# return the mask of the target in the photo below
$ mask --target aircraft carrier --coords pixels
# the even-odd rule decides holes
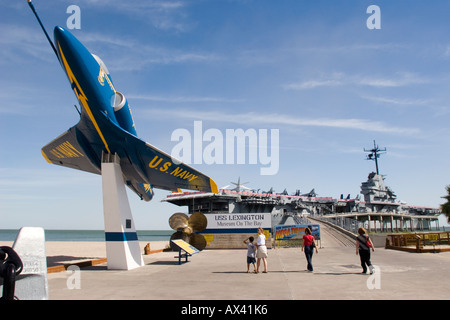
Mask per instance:
[[[378,148],[374,143],[374,148],[366,151],[370,153],[367,158],[376,162],[376,172],[371,172],[361,186],[361,194],[353,198],[342,194],[340,198],[326,197],[318,197],[314,189],[302,195],[298,189],[294,194],[289,194],[286,189],[281,193],[276,193],[271,189],[265,192],[257,192],[243,185],[248,183],[234,182],[235,188],[223,187],[218,193],[196,192],[171,193],[163,201],[169,202],[179,206],[188,206],[188,214],[199,212],[204,213],[208,220],[207,229],[202,232],[207,241],[207,248],[241,248],[243,239],[256,233],[259,226],[265,230],[266,236],[269,240],[276,225],[295,225],[308,223],[306,217],[330,221],[356,234],[358,227],[364,227],[370,232],[390,232],[403,231],[430,230],[434,227],[439,229],[438,216],[441,212],[439,208],[417,206],[398,202],[395,193],[384,183],[384,178],[378,171],[378,157],[385,151]]]

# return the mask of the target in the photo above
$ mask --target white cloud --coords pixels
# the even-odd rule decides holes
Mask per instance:
[[[343,83],[337,80],[333,80],[329,79],[331,80],[311,80],[298,83],[294,83],[290,84],[284,86],[285,89],[292,90],[315,89],[314,88],[318,87],[327,86],[335,86],[342,85]]]
[[[243,99],[232,99],[217,97],[212,97],[180,96],[164,96],[148,95],[134,94],[130,94],[126,96],[129,99],[141,100],[152,101],[164,102],[175,103],[198,102],[225,102],[230,103],[243,102]]]
[[[357,84],[376,87],[402,87],[416,84],[420,84],[427,83],[428,80],[417,75],[410,73],[398,73],[393,76],[389,77],[365,77],[360,79],[356,79],[355,83]]]
[[[385,97],[377,96],[379,97],[371,96],[364,96],[365,99],[377,102],[394,105],[408,106],[412,106],[416,105],[419,106],[428,105],[432,103],[434,103],[434,101],[430,99],[409,99],[393,98]]]
[[[0,24],[0,29],[2,34],[0,38],[0,64],[11,64],[11,60],[16,64],[24,62],[31,56],[40,60],[49,61],[54,57],[50,54],[51,50],[40,30],[36,28],[30,28],[19,25],[12,25]],[[23,51],[26,55],[22,54]]]
[[[421,84],[429,82],[429,80],[411,73],[397,73],[388,77],[356,75],[347,75],[343,73],[334,73],[317,79],[313,79],[296,82],[283,85],[283,88],[287,90],[302,90],[313,89],[319,87],[329,87],[341,85],[351,85],[375,87],[402,87],[417,84]]]
[[[179,1],[145,0],[147,1],[136,0],[118,1],[100,0],[87,0],[83,1],[80,1],[80,7],[88,6],[102,8],[100,9],[108,8],[108,10],[116,11],[133,18],[149,23],[155,27],[162,30],[169,31],[184,32],[190,28],[184,10],[186,3]]]
[[[110,36],[97,33],[88,33],[84,32],[79,38],[86,46],[92,52],[100,56],[107,66],[110,71],[126,71],[141,70],[147,66],[152,64],[165,65],[183,63],[207,63],[222,60],[222,57],[214,53],[200,51],[192,51],[169,48],[159,46],[140,43],[137,39],[129,37]],[[114,51],[109,49],[114,47]]]
[[[251,112],[245,113],[210,111],[206,111],[171,109],[152,109],[147,112],[153,116],[174,118],[203,120],[225,122],[249,125],[250,124],[264,124],[276,126],[302,126],[325,127],[340,129],[352,129],[373,132],[403,134],[409,135],[418,133],[421,131],[416,128],[406,128],[398,127],[378,121],[363,119],[342,119],[320,118],[315,119],[296,117],[291,115],[279,114],[272,114]]]

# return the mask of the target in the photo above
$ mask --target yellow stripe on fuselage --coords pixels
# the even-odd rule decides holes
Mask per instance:
[[[89,117],[100,137],[103,142],[108,153],[111,153],[109,149],[108,145],[98,125],[87,102],[87,98],[69,66],[67,62],[59,44],[58,43],[59,50],[63,61],[64,67],[71,83],[71,84],[75,83],[75,86],[74,91],[78,99],[81,103],[85,109]],[[79,91],[81,92],[77,92],[77,89],[81,90]]]

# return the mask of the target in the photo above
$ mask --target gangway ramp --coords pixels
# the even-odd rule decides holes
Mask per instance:
[[[319,224],[321,233],[321,247],[355,247],[355,239],[350,233],[346,231],[342,231],[338,228],[322,221],[310,217],[308,218],[316,224]]]

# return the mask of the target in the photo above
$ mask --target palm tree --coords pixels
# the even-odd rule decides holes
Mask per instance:
[[[450,185],[448,185],[447,187],[446,185],[447,195],[442,197],[443,198],[447,200],[447,202],[443,204],[441,204],[441,207],[442,213],[446,215],[447,217],[447,221],[450,222]]]

